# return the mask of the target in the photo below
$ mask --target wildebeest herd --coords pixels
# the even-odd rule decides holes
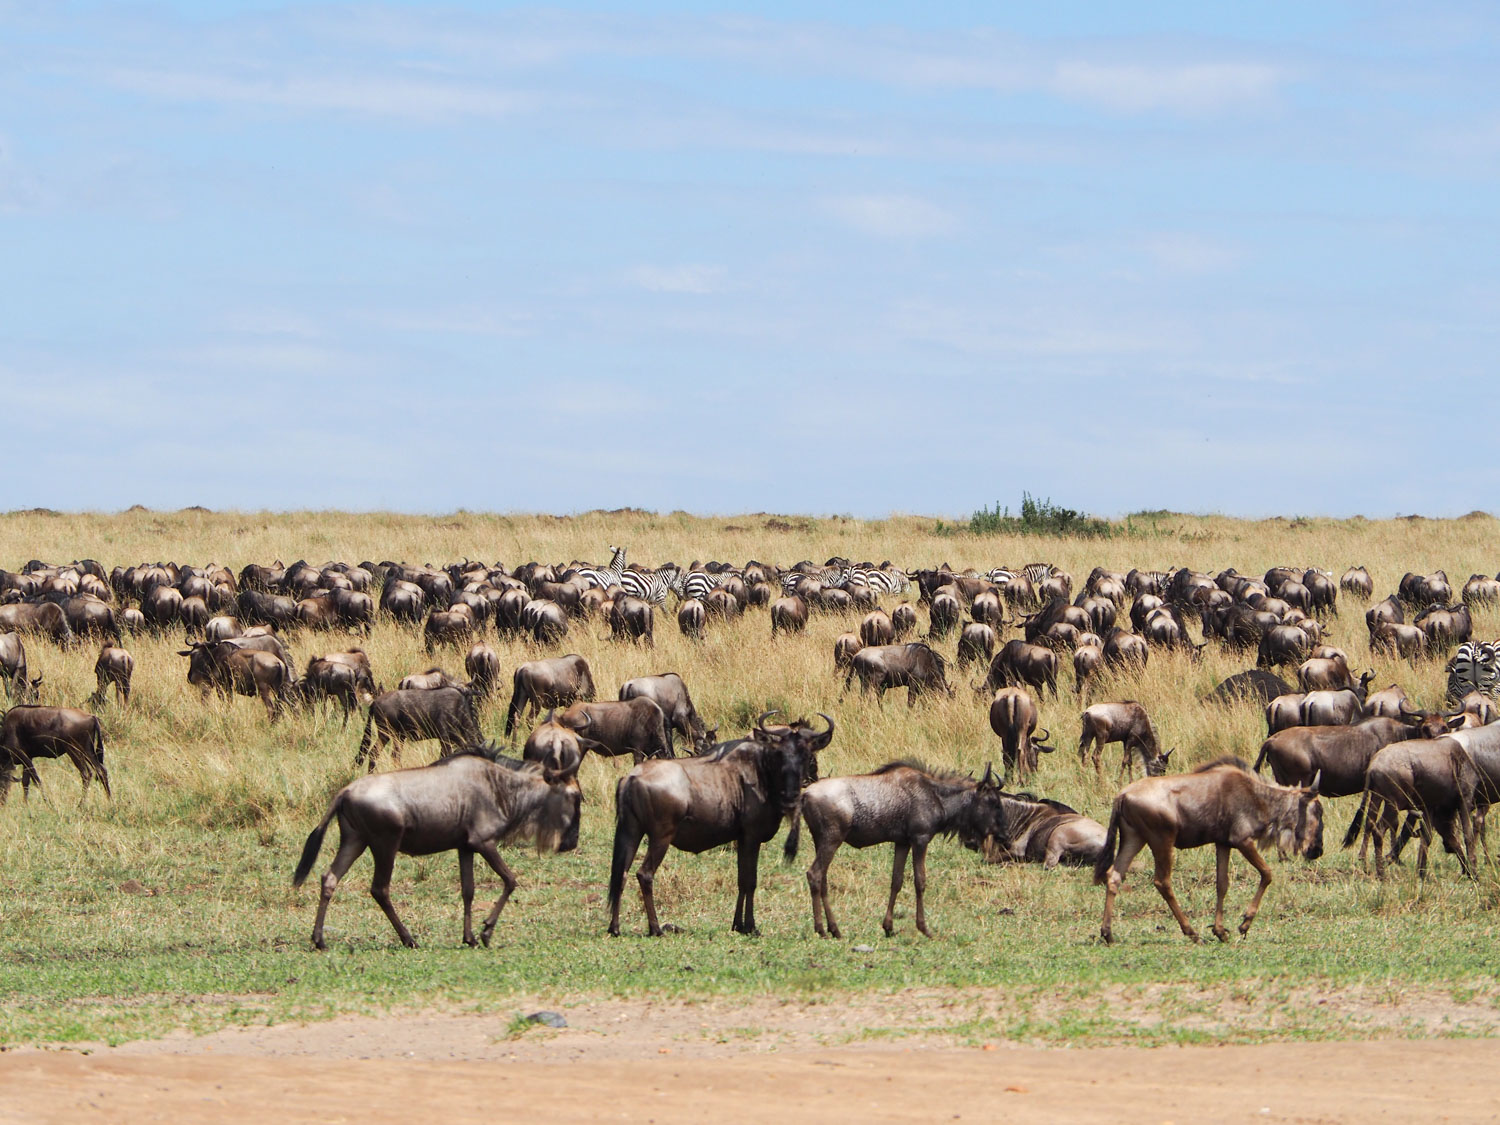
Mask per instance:
[[[889,934],[910,856],[919,932],[929,933],[924,904],[928,844],[946,834],[994,861],[1090,866],[1106,892],[1101,937],[1111,941],[1114,900],[1136,854],[1151,849],[1157,888],[1185,934],[1198,939],[1170,884],[1174,849],[1214,845],[1217,855],[1215,935],[1224,941],[1229,855],[1238,850],[1261,877],[1238,931],[1247,933],[1273,875],[1260,847],[1315,860],[1322,854],[1323,799],[1359,797],[1345,847],[1362,838],[1380,875],[1415,833],[1423,875],[1434,834],[1472,876],[1487,808],[1500,798],[1500,646],[1472,639],[1471,607],[1500,602],[1500,580],[1474,574],[1456,599],[1444,573],[1405,575],[1394,593],[1364,610],[1371,649],[1424,668],[1446,657],[1445,709],[1422,710],[1395,684],[1379,691],[1324,634],[1341,596],[1370,604],[1376,590],[1366,570],[1274,567],[1261,576],[1095,568],[1082,582],[1048,563],[965,571],[850,562],[634,567],[613,547],[610,563],[421,566],[387,562],[194,567],[161,562],[106,570],[93,560],[0,570],[0,674],[12,704],[0,721],[0,802],[18,773],[25,793],[40,782],[37,761],[64,758],[111,795],[103,723],[91,710],[34,703],[44,676],[26,646],[100,643],[89,709],[130,708],[134,634],[185,635],[184,674],[204,695],[258,697],[273,724],[288,710],[329,702],[366,718],[353,762],[370,772],[340,789],[306,843],[293,882],[310,875],[329,824],[338,819],[339,848],[322,882],[312,943],[322,949],[325,914],[340,878],[367,848],[375,858],[372,894],[405,944],[415,944],[388,895],[396,855],[459,852],[466,944],[487,943],[516,881],[497,844],[526,839],[549,851],[575,848],[580,828],[579,766],[585,754],[634,759],[616,787],[607,930],[618,935],[625,876],[646,847],[637,875],[650,934],[662,935],[653,882],[671,847],[695,853],[733,843],[739,872],[733,929],[754,933],[759,851],[787,823],[786,859],[796,858],[805,824],[814,854],[807,876],[815,932],[838,938],[826,874],[840,846],[894,845],[894,864],[884,927]],[[792,643],[820,613],[849,620],[832,653],[829,693],[906,691],[909,708],[928,696],[958,696],[950,669],[982,668],[975,690],[999,744],[1001,769],[977,777],[898,759],[864,775],[820,778],[817,754],[831,744],[837,724],[763,713],[741,736],[722,740],[697,711],[683,677],[672,672],[628,679],[613,700],[601,700],[587,658],[575,653],[524,660],[511,673],[504,737],[519,739],[518,722],[535,722],[515,759],[483,735],[478,704],[500,693],[506,673],[487,633],[554,650],[591,622],[606,625],[612,642],[653,646],[658,609],[671,596],[680,633],[700,641],[722,622],[762,610],[777,643]],[[1173,776],[1147,709],[1136,700],[1087,701],[1104,673],[1143,671],[1155,652],[1198,659],[1209,644],[1254,662],[1205,697],[1204,706],[1263,705],[1268,730],[1253,763],[1229,755]],[[1038,698],[1055,697],[1065,660],[1080,704],[1079,767],[1102,773],[1102,748],[1120,743],[1122,775],[1140,766],[1145,776],[1119,791],[1105,824],[1005,781],[1032,779],[1054,736],[1038,726]],[[383,618],[420,630],[426,652],[463,652],[463,679],[431,666],[386,689],[361,646],[315,654],[299,672],[287,647],[292,636],[334,631],[366,635]],[[503,891],[476,938],[471,920],[475,853],[502,879]],[[384,748],[398,768],[403,742],[438,740],[441,757],[431,765],[376,773]]]

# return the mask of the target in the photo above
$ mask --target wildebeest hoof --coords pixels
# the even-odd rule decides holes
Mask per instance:
[[[407,948],[412,949],[418,948],[418,943],[415,938],[403,938],[403,943]]]
[[[1100,935],[1100,939],[1105,945],[1113,944],[1112,930],[1105,928],[1107,929],[1101,929]]]
[[[1201,936],[1195,931],[1188,930],[1190,931],[1185,931],[1185,935],[1194,943],[1197,944],[1201,943]]]
[[[327,948],[325,942],[320,939],[315,939],[312,944],[315,951],[321,952],[325,952]]]
[[[1229,939],[1229,932],[1226,927],[1219,926],[1215,926],[1211,929],[1214,935],[1220,942],[1227,942]]]
[[[465,936],[462,940],[462,944],[470,948],[476,948],[479,943],[475,936],[471,934]]]
[[[481,935],[480,941],[485,948],[489,948],[491,944],[493,929],[485,929]]]

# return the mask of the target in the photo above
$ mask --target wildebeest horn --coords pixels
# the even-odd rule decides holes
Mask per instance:
[[[824,719],[826,725],[824,733],[831,733],[835,725],[833,720],[827,714],[819,712],[819,716]]]
[[[1038,743],[1047,741],[1050,737],[1050,731],[1046,728],[1041,728],[1041,734],[1033,736],[1033,741]]]
[[[1321,769],[1318,769],[1315,773],[1311,783],[1308,788],[1308,792],[1313,795],[1317,794],[1319,790],[1321,778]]]
[[[984,775],[979,782],[979,786],[983,787],[989,784],[993,775],[992,767],[992,763],[987,761]]]
[[[1418,709],[1408,709],[1408,700],[1402,699],[1398,705],[1398,709],[1401,714],[1409,716],[1422,716],[1422,711]]]
[[[771,733],[766,730],[763,724],[766,719],[774,715],[780,714],[780,710],[769,710],[758,717],[755,724],[754,729],[761,733],[769,735]]]

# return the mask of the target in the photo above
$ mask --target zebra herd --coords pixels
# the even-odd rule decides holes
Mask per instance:
[[[611,562],[603,568],[581,568],[574,576],[587,587],[607,590],[617,586],[654,606],[663,604],[670,593],[682,599],[703,599],[712,591],[726,586],[740,575],[732,568],[716,571],[692,569],[684,573],[676,564],[666,564],[654,570],[627,567],[627,548],[610,546]],[[911,583],[902,570],[887,563],[879,567],[852,565],[843,560],[831,560],[821,568],[794,569],[781,576],[782,588],[790,594],[804,578],[812,577],[826,588],[845,589],[862,586],[877,597],[903,593]],[[1023,570],[1029,572],[1039,566],[1047,574],[1054,569],[1044,564],[1033,564]],[[1001,574],[1013,575],[1010,571],[996,571]]]

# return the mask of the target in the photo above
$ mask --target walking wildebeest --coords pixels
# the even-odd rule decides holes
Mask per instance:
[[[1400,811],[1414,812],[1421,817],[1421,833],[1417,869],[1419,878],[1425,878],[1429,846],[1435,828],[1447,849],[1457,855],[1464,876],[1475,877],[1475,833],[1472,813],[1479,798],[1480,776],[1467,750],[1450,736],[1433,739],[1413,739],[1387,745],[1375,754],[1367,767],[1362,803],[1366,846],[1373,840],[1376,875],[1384,879],[1383,839],[1388,835],[1394,836]],[[1358,828],[1357,820],[1346,837],[1346,847]]]
[[[1051,752],[1056,748],[1045,744],[1050,737],[1049,732],[1044,728],[1040,737],[1033,737],[1037,726],[1038,712],[1036,703],[1023,688],[1008,687],[997,690],[989,707],[989,720],[992,730],[1002,740],[1002,757],[1005,777],[1009,777],[1013,772],[1022,779],[1038,768],[1038,752]]]
[[[40,683],[41,676],[33,683],[29,681],[25,647],[18,632],[0,632],[0,678],[5,680],[8,695],[12,701],[25,701]]]
[[[848,690],[853,678],[859,676],[862,696],[874,687],[878,701],[883,701],[883,693],[890,688],[906,687],[908,691],[908,706],[914,705],[918,694],[940,689],[951,696],[952,690],[945,678],[945,660],[924,642],[909,642],[904,644],[861,648],[854,656],[845,677],[844,690]]]
[[[1308,788],[1285,788],[1259,780],[1240,759],[1229,757],[1211,762],[1187,774],[1146,778],[1129,784],[1114,800],[1104,846],[1094,864],[1094,883],[1106,887],[1101,936],[1107,944],[1113,941],[1111,921],[1114,901],[1132,861],[1143,847],[1150,847],[1155,863],[1154,883],[1185,935],[1195,942],[1200,939],[1176,900],[1171,883],[1174,850],[1216,845],[1216,907],[1212,933],[1223,942],[1230,936],[1224,925],[1224,903],[1228,888],[1230,849],[1238,850],[1260,875],[1260,883],[1237,929],[1246,936],[1273,876],[1256,845],[1272,845],[1314,861],[1322,854],[1322,812],[1316,775]]]
[[[808,786],[797,805],[784,849],[784,858],[791,863],[798,851],[801,820],[805,820],[814,845],[814,858],[806,876],[811,897],[814,929],[819,936],[842,937],[828,899],[827,869],[842,843],[860,849],[888,842],[894,845],[890,895],[882,926],[888,936],[894,932],[894,906],[902,886],[907,857],[911,854],[918,932],[931,937],[925,918],[926,854],[931,840],[939,834],[956,834],[965,845],[978,848],[1005,831],[999,803],[1000,785],[987,765],[983,779],[934,771],[916,762],[898,761],[881,766],[870,774],[823,779]]]
[[[623,701],[639,697],[654,700],[666,716],[668,748],[672,749],[674,731],[679,732],[693,753],[701,753],[713,745],[717,728],[708,729],[695,709],[685,683],[678,674],[669,672],[653,676],[639,677],[626,682],[620,689],[619,698]]]
[[[323,928],[326,911],[340,879],[368,847],[375,863],[370,892],[407,948],[418,944],[396,913],[388,892],[396,854],[427,855],[450,850],[458,851],[464,912],[463,943],[477,945],[472,926],[473,856],[479,853],[503,882],[503,891],[485,920],[479,939],[488,947],[500,913],[518,882],[496,847],[499,841],[534,839],[538,851],[571,851],[577,846],[581,794],[574,771],[553,772],[535,764],[493,759],[481,751],[459,753],[431,765],[356,779],[337,793],[321,823],[309,835],[293,877],[294,886],[302,885],[315,863],[329,823],[338,816],[340,832],[339,848],[323,879],[311,942],[317,950],[325,949]]]
[[[98,776],[108,798],[112,797],[105,761],[105,746],[100,723],[95,716],[79,709],[32,705],[18,705],[6,712],[0,720],[0,803],[4,802],[14,779],[9,771],[12,765],[20,766],[24,797],[28,797],[31,784],[41,785],[34,763],[36,759],[68,757],[79,771],[85,797],[92,777]]]
[[[576,701],[592,701],[595,697],[595,686],[587,661],[577,653],[560,657],[529,662],[519,665],[513,675],[513,694],[508,709],[504,732],[508,736],[512,734],[517,714],[529,708],[529,717],[533,717],[543,708],[565,707]]]
[[[835,723],[825,715],[826,729],[818,733],[801,719],[788,726],[765,727],[770,711],[760,717],[751,737],[722,743],[701,757],[645,761],[635,766],[616,786],[616,824],[609,891],[610,935],[619,935],[619,912],[625,874],[634,861],[643,836],[649,844],[637,875],[651,936],[662,936],[654,899],[654,875],[671,846],[695,854],[733,842],[737,849],[738,891],[732,929],[741,933],[755,933],[754,905],[760,847],[774,836],[783,818],[795,811],[802,788],[817,778],[817,753],[831,742]]]
[[[673,758],[665,714],[655,700],[646,696],[623,701],[576,702],[556,717],[555,722],[586,735],[598,744],[594,752],[606,756],[633,755],[636,762],[651,758]]]
[[[482,740],[472,694],[464,688],[448,687],[429,690],[395,690],[381,693],[371,704],[355,760],[356,766],[368,758],[369,771],[375,771],[379,752],[389,741],[392,746],[392,761],[399,768],[402,741],[440,740],[442,755],[451,754],[455,749],[479,744]],[[373,746],[371,737],[372,727],[376,736]]]
[[[1040,695],[1044,689],[1050,688],[1052,695],[1056,699],[1057,654],[1049,648],[1013,638],[1005,644],[992,660],[987,677],[977,690],[992,691],[1003,686],[1031,686]]]
[[[293,683],[293,675],[289,663],[273,653],[241,644],[239,639],[212,643],[195,642],[177,654],[189,658],[188,682],[200,687],[205,697],[211,688],[226,697],[232,695],[259,696],[272,722],[276,722]]]
[[[1007,861],[1042,863],[1044,870],[1051,870],[1060,863],[1072,866],[1093,865],[1103,847],[1106,837],[1105,826],[1059,802],[1035,797],[1028,793],[1001,793],[1001,804],[1004,815],[1003,836],[995,841],[995,847],[985,854],[995,862]]]
[[[1090,748],[1097,775],[1102,772],[1101,756],[1104,745],[1115,742],[1123,743],[1121,773],[1127,775],[1133,770],[1134,758],[1139,757],[1146,776],[1160,776],[1165,774],[1168,760],[1173,751],[1161,752],[1153,726],[1143,706],[1134,700],[1094,704],[1081,714],[1082,726],[1079,745],[1080,765],[1087,764]]]
[[[106,644],[101,649],[94,668],[97,685],[95,693],[88,698],[91,706],[103,706],[108,687],[113,685],[119,702],[124,706],[129,703],[134,661],[130,653],[122,648]]]

